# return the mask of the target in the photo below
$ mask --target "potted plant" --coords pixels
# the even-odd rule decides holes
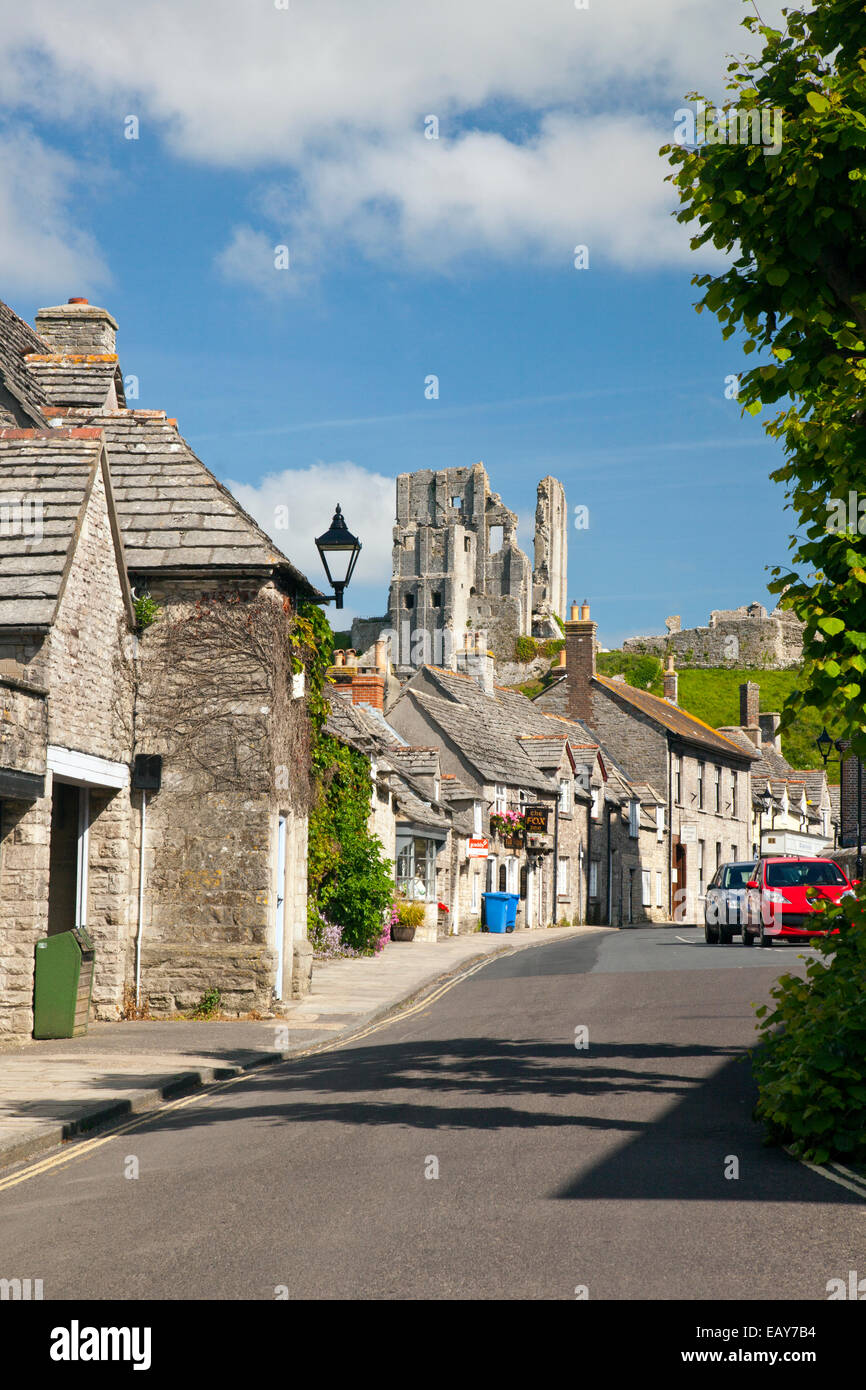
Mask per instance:
[[[391,915],[391,941],[414,941],[416,930],[424,921],[425,913],[424,904],[420,902],[398,901],[393,904]]]
[[[509,809],[504,812],[493,812],[490,816],[490,827],[492,832],[499,837],[505,847],[519,848],[522,842],[522,837],[524,826],[524,816],[520,813]]]

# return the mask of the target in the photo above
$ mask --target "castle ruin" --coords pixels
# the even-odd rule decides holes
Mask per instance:
[[[454,667],[457,653],[465,648],[467,633],[485,632],[488,647],[499,661],[512,661],[517,636],[558,637],[562,635],[554,617],[565,613],[567,580],[567,516],[564,489],[557,479],[546,476],[538,485],[533,566],[516,541],[518,518],[492,490],[484,464],[400,474],[396,481],[396,522],[393,533],[393,563],[387,617],[354,621],[351,641],[356,650],[366,649],[386,628],[391,633],[391,659],[398,672],[406,672],[421,660]]]
[[[792,611],[776,607],[769,615],[764,606],[756,602],[731,610],[712,610],[706,627],[682,629],[680,617],[675,615],[665,619],[666,634],[627,638],[622,645],[623,651],[632,653],[673,654],[678,667],[708,668],[713,667],[785,669],[799,666],[802,661],[804,626]]]

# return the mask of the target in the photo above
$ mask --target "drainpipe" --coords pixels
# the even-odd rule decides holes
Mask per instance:
[[[559,822],[560,799],[558,795],[555,804],[554,848],[553,881],[552,890],[553,894],[552,917],[552,922],[555,927],[557,923],[558,876]]]
[[[592,841],[592,815],[591,782],[590,777],[590,801],[587,807],[587,838],[585,874],[586,882],[585,888],[586,894],[586,907],[583,924],[588,923],[590,912],[590,884]]]
[[[136,1008],[140,1007],[141,981],[141,945],[143,929],[144,866],[146,817],[146,791],[142,788],[141,797],[140,847],[138,902],[137,931],[135,946],[135,994]]]
[[[667,823],[666,830],[668,842],[668,886],[669,908],[669,921],[674,921],[673,908],[673,846],[672,823],[672,772],[673,758],[671,746],[668,744],[668,786],[667,809]]]
[[[607,893],[606,916],[608,925],[612,927],[612,911],[613,897],[612,888],[613,866],[613,855],[611,841],[611,821],[614,808],[608,805],[607,810]]]

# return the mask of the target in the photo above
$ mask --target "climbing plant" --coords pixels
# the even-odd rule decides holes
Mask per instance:
[[[371,954],[382,936],[383,915],[393,900],[394,886],[382,843],[368,828],[371,792],[369,759],[326,733],[328,668],[333,664],[333,634],[322,609],[310,603],[299,609],[297,633],[304,635],[307,646],[308,707],[311,721],[311,762],[315,792],[309,820],[308,875],[308,933],[314,946],[323,946],[328,928],[339,926],[344,944]]]

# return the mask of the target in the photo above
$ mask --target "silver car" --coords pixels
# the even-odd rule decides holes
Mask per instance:
[[[745,914],[746,886],[753,877],[756,865],[755,861],[727,863],[720,865],[707,889],[705,907],[705,941],[710,944],[729,944],[735,934],[740,932]]]

